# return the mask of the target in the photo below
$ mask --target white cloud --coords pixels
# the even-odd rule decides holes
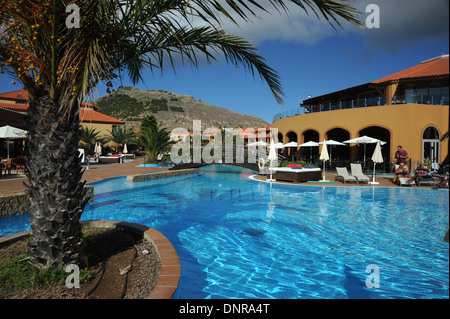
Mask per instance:
[[[375,49],[387,52],[394,52],[398,49],[407,48],[420,42],[439,39],[448,43],[449,23],[449,0],[379,0],[375,1],[365,0],[359,5],[366,5],[372,2],[377,4],[380,9],[380,29],[372,29],[358,30],[357,32],[363,39],[367,50]]]
[[[358,0],[347,2],[361,11],[360,20],[363,24],[370,13],[366,13],[366,7],[370,4],[379,5],[381,25],[379,29],[362,29],[343,21],[344,30],[338,29],[338,33],[354,33],[362,38],[367,50],[375,49],[390,52],[410,46],[418,42],[436,39],[442,39],[448,43],[449,17],[449,0]],[[293,41],[298,43],[313,44],[330,36],[335,36],[336,32],[323,17],[317,18],[315,14],[310,11],[309,15],[295,5],[288,4],[289,14],[279,13],[274,9],[270,9],[270,13],[259,12],[261,19],[254,18],[249,24],[242,23],[240,29],[230,22],[223,23],[224,29],[233,34],[237,34],[258,43],[267,40],[274,40]]]

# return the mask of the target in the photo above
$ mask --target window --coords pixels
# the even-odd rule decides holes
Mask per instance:
[[[438,170],[439,166],[440,136],[439,132],[434,126],[430,126],[425,129],[423,134],[422,143],[422,159],[428,158],[431,162],[431,167],[430,169],[434,171]]]
[[[447,86],[443,87],[442,88],[442,92],[441,103],[439,104],[444,105],[449,105],[449,87]]]

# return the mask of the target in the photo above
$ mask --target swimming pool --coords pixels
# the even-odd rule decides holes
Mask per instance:
[[[442,240],[447,227],[449,215],[449,190],[370,187],[335,187],[288,185],[275,185],[249,179],[252,172],[233,167],[227,173],[217,166],[201,168],[199,174],[133,183],[128,183],[124,177],[95,183],[95,201],[87,205],[82,219],[113,219],[142,224],[159,230],[171,241],[180,257],[181,273],[178,297],[183,298],[426,298],[449,298],[449,245]],[[21,231],[28,228],[26,215],[0,220],[0,233]],[[379,288],[366,288],[366,279],[376,273],[365,272],[368,265],[377,265]]]

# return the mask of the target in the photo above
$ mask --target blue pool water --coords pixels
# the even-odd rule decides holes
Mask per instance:
[[[178,297],[187,298],[449,298],[449,245],[443,241],[449,218],[449,190],[371,187],[334,187],[287,185],[275,185],[250,179],[251,172],[234,168],[232,172],[224,172],[215,165],[201,170],[199,174],[129,184],[124,177],[95,183],[95,201],[87,205],[83,216],[83,220],[98,219],[122,220],[145,225],[160,230],[173,244],[181,261],[181,276]],[[28,216],[0,219],[0,234],[12,233],[28,229]],[[379,288],[366,288],[367,276],[378,278]],[[377,265],[378,275],[371,272],[374,267],[369,265]]]

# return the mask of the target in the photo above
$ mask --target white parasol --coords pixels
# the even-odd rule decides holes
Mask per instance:
[[[362,136],[360,137],[345,141],[342,143],[355,144],[364,144],[364,163],[365,165],[366,155],[366,144],[371,144],[379,142],[382,145],[386,144],[386,142],[367,136]]]
[[[325,174],[325,163],[328,159],[329,161],[329,157],[327,149],[327,145],[324,140],[320,157],[319,159],[323,161],[323,166],[324,170],[323,175],[323,181],[326,181]]]
[[[372,156],[372,161],[374,162],[373,175],[373,181],[369,183],[372,184],[379,184],[379,182],[376,182],[375,177],[375,169],[376,163],[381,163],[383,162],[383,158],[382,156],[380,142],[377,142],[377,144],[374,152]]]
[[[268,159],[270,162],[270,178],[268,181],[272,182],[276,180],[272,179],[272,171],[273,163],[277,161],[278,160],[275,143],[274,142],[272,138],[271,141],[269,148],[269,152]]]
[[[28,133],[29,132],[18,128],[7,125],[6,126],[0,127],[0,138],[8,140],[7,141],[7,157],[9,160],[9,140],[14,139],[22,139],[27,138]]]

